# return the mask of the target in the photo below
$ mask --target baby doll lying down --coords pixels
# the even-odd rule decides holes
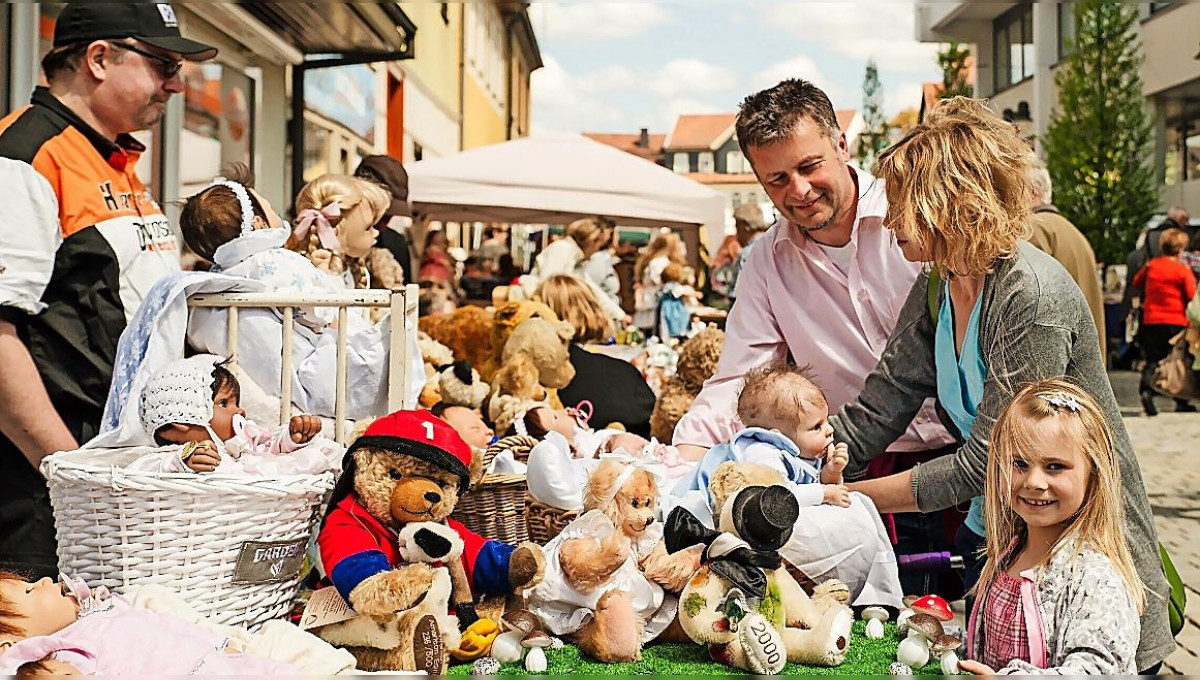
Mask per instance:
[[[44,578],[31,584],[12,573],[0,572],[0,675],[58,674],[133,675],[246,675],[353,674],[355,661],[347,651],[339,650],[284,621],[269,621],[256,633],[206,622],[163,587],[149,586],[134,590],[128,600],[100,588],[93,592],[80,580],[63,577],[60,583]]]

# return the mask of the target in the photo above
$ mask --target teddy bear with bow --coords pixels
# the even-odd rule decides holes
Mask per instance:
[[[766,485],[749,484],[779,474],[761,464],[728,462],[717,468],[710,483],[718,527],[710,529],[683,507],[674,508],[665,523],[664,536],[669,553],[702,545],[701,567],[680,594],[680,623],[692,641],[708,645],[713,658],[729,666],[759,674],[778,674],[786,662],[829,667],[841,665],[849,648],[853,616],[848,604],[849,590],[836,579],[821,583],[810,598],[789,571],[778,551],[789,541],[800,512],[798,500],[782,482]]]
[[[601,460],[588,478],[582,514],[545,546],[546,577],[527,594],[527,605],[555,635],[568,636],[586,654],[602,662],[625,662],[639,660],[643,644],[656,639],[680,638],[675,621],[678,603],[676,595],[698,567],[697,552],[668,555],[661,539],[661,526],[655,519],[658,496],[656,481],[651,471],[633,462],[614,457]]]
[[[349,448],[318,539],[322,562],[332,585],[358,616],[314,630],[321,638],[350,650],[362,670],[420,670],[434,675],[445,671],[450,652],[458,646],[459,630],[476,620],[469,598],[456,594],[467,588],[476,595],[517,593],[538,583],[545,565],[540,547],[530,543],[513,546],[479,536],[449,517],[462,493],[481,475],[470,448],[448,424],[426,411],[400,411],[374,421]],[[408,524],[437,523],[452,529],[457,542],[435,532],[417,532],[408,539]],[[450,561],[446,565],[413,558],[413,554]],[[447,616],[450,603],[455,607],[456,620]],[[449,555],[460,554],[457,563]]]

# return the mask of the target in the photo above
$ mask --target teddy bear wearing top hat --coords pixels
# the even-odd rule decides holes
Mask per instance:
[[[545,570],[541,548],[529,542],[516,547],[481,537],[449,517],[459,497],[481,471],[472,469],[472,451],[450,425],[426,411],[399,411],[374,421],[349,448],[317,541],[328,579],[359,617],[344,623],[325,626],[314,632],[329,641],[346,647],[355,655],[361,670],[422,670],[434,675],[444,672],[450,652],[458,646],[459,632],[445,610],[449,597],[458,573],[476,595],[517,593],[536,584]],[[403,529],[412,523],[446,524],[462,543],[433,540],[429,545],[447,548],[442,554],[460,554],[461,566],[405,562],[398,541]],[[474,622],[473,606],[455,597],[459,628]]]

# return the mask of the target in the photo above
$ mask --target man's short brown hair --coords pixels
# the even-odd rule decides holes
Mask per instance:
[[[766,146],[790,137],[804,118],[812,119],[833,142],[840,138],[841,132],[832,103],[824,91],[807,81],[799,79],[787,79],[773,87],[753,94],[745,98],[740,106],[736,124],[738,142],[745,157],[750,159],[749,148]]]
[[[86,55],[87,50],[91,43],[86,41],[66,45],[51,49],[42,59],[41,64],[43,72],[48,82],[53,82],[61,75],[68,73],[73,73],[78,70]]]

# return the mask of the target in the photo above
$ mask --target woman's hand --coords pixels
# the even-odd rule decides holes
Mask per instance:
[[[983,664],[974,661],[964,660],[959,660],[959,670],[965,673],[975,675],[986,675],[990,676],[996,674],[995,670]]]
[[[298,415],[291,418],[289,424],[289,430],[290,436],[293,442],[299,444],[303,444],[312,440],[321,430],[321,422],[316,416],[308,415]]]

